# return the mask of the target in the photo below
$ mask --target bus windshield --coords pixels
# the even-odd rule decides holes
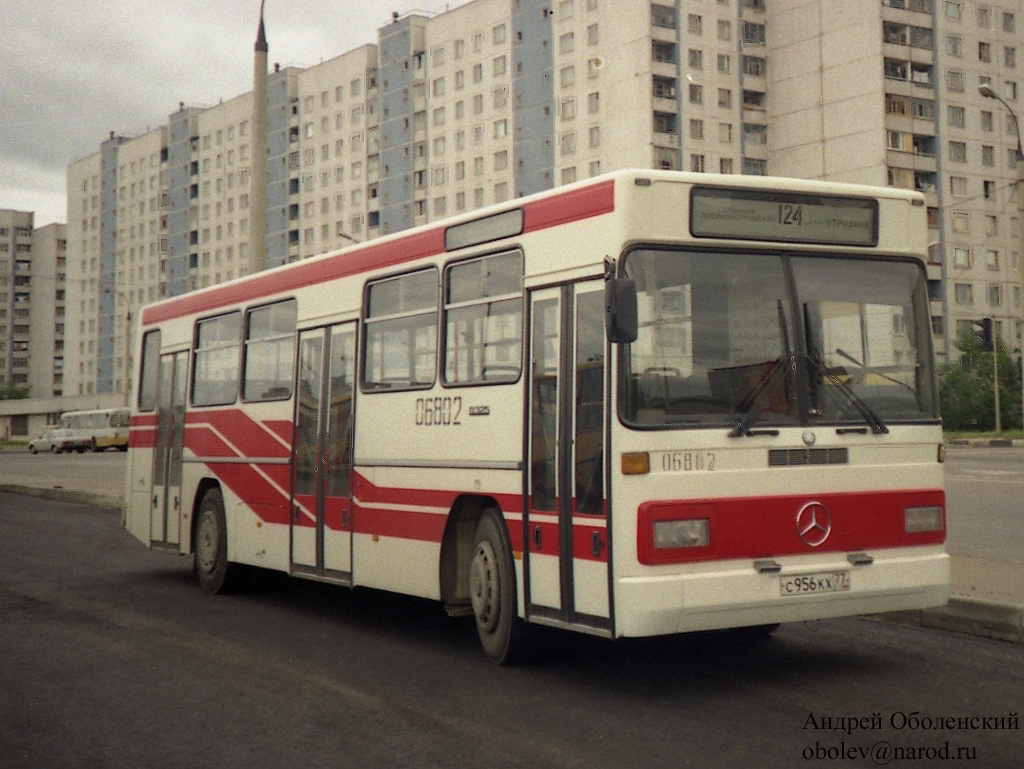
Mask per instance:
[[[639,336],[624,352],[625,377],[620,406],[623,422],[638,427],[741,425],[869,424],[874,432],[885,431],[886,422],[937,420],[926,280],[920,265],[906,260],[761,253],[695,252],[649,248],[631,251],[625,258],[625,274],[637,283]]]

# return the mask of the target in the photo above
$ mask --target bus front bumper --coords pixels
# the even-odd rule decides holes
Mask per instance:
[[[624,577],[615,582],[616,635],[636,637],[770,624],[928,608],[947,604],[949,593],[949,558],[942,546],[878,550],[869,553],[871,563],[854,564],[855,557],[840,553],[770,559],[756,562],[744,560],[690,564],[671,573],[661,572],[650,576]]]

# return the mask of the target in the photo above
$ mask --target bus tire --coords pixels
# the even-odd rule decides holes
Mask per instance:
[[[194,559],[194,570],[201,587],[207,592],[214,594],[225,594],[238,591],[243,586],[248,570],[243,564],[232,563],[227,560],[227,538],[226,521],[222,494],[219,488],[211,488],[204,495],[198,510],[193,543]]]
[[[525,623],[517,615],[517,594],[515,568],[507,533],[501,515],[495,508],[484,511],[477,525],[469,574],[470,595],[478,634],[485,653],[495,663],[505,665],[521,661],[525,652]]]

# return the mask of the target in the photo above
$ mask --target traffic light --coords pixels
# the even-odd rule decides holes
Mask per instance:
[[[980,320],[971,320],[972,324],[977,327],[973,333],[976,346],[981,350],[990,352],[994,350],[993,323],[992,319],[987,317]]]

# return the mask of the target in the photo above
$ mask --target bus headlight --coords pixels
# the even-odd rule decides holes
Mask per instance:
[[[939,506],[931,506],[927,507],[905,508],[905,533],[911,533],[941,531],[943,527],[943,509]]]
[[[674,549],[694,547],[707,547],[710,543],[710,526],[708,518],[701,519],[665,520],[653,522],[653,531],[654,545],[656,549]]]

